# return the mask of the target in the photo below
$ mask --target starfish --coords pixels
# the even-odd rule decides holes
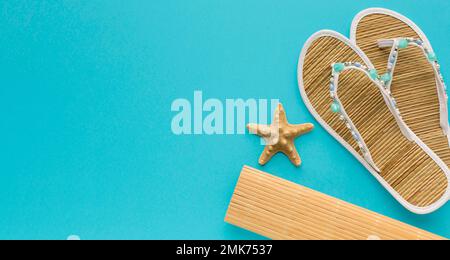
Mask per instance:
[[[314,127],[311,123],[293,125],[288,123],[285,111],[281,103],[279,104],[275,111],[273,121],[271,125],[252,124],[248,124],[247,127],[250,132],[256,134],[264,139],[266,144],[265,148],[259,159],[259,164],[264,165],[277,153],[281,152],[285,154],[295,166],[300,166],[302,162],[294,144],[294,139],[303,134],[310,132]]]

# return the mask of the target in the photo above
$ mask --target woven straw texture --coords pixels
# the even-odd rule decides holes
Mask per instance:
[[[416,134],[423,141],[448,165],[450,165],[450,151],[447,139],[444,135],[439,123],[439,103],[434,71],[421,50],[416,47],[407,47],[409,48],[400,50],[397,64],[395,70],[392,85],[392,92],[398,103],[399,108],[405,121],[408,125]],[[357,44],[369,57],[378,71],[385,72],[387,64],[390,48],[384,49],[377,48],[377,39],[387,39],[403,37],[409,37],[420,38],[416,32],[404,22],[394,17],[383,14],[371,14],[363,18],[360,22],[357,28],[356,35]]]
[[[376,164],[381,170],[380,175],[398,194],[411,204],[420,207],[429,206],[441,198],[447,189],[447,180],[445,175],[435,162],[416,144],[407,140],[402,134],[393,116],[390,112],[378,88],[362,71],[346,71],[340,74],[338,94],[347,113],[360,132],[368,147]],[[330,107],[332,101],[328,89],[331,73],[331,63],[336,62],[363,62],[359,56],[348,46],[340,40],[330,36],[323,36],[313,42],[307,51],[305,58],[303,70],[303,78],[305,91],[313,107],[323,120],[357,151],[360,151],[343,121],[339,120],[339,115],[331,112]]]

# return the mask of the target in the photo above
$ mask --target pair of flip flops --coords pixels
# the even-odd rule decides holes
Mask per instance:
[[[449,200],[450,157],[448,113],[446,89],[436,56],[427,38],[420,28],[409,19],[393,11],[377,8],[363,11],[356,16],[352,24],[350,40],[337,32],[326,30],[317,32],[308,39],[301,52],[298,69],[299,88],[303,99],[307,107],[321,125],[360,161],[401,204],[414,213],[425,214],[435,211]]]

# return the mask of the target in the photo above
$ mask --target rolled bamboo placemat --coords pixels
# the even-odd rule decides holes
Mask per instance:
[[[354,205],[299,185],[263,172],[250,167],[244,166],[227,211],[225,219],[226,222],[240,227],[272,239],[355,240],[440,240],[444,238]]]

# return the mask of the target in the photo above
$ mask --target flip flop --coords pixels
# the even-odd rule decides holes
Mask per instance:
[[[409,19],[402,15],[390,10],[379,8],[371,8],[361,12],[354,18],[351,29],[351,41],[363,50],[373,63],[376,69],[381,72],[386,73],[384,77],[388,80],[386,87],[390,89],[397,101],[399,109],[403,116],[404,121],[415,134],[429,147],[450,167],[450,147],[447,98],[446,89],[439,67],[436,56],[428,39],[421,29]]]
[[[407,209],[418,214],[426,214],[436,210],[448,201],[449,195],[449,170],[445,163],[422,142],[405,124],[393,98],[375,72],[374,67],[366,55],[346,37],[334,31],[324,30],[312,35],[305,44],[300,55],[298,69],[298,79],[300,92],[306,106],[321,125],[365,166],[368,171]]]

